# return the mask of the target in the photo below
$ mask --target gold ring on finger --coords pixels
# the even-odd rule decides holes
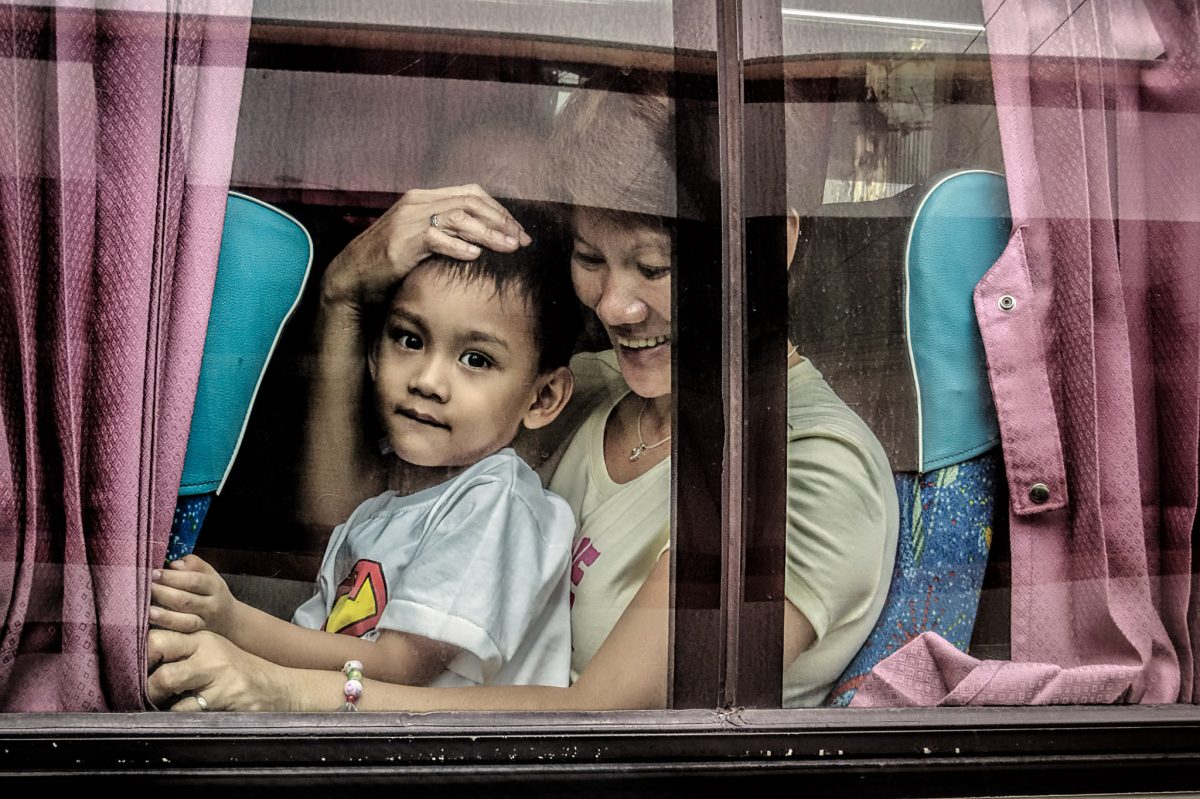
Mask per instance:
[[[432,213],[429,220],[430,226],[446,235],[453,237],[458,238],[458,234],[448,229],[444,229],[440,225],[439,213]]]

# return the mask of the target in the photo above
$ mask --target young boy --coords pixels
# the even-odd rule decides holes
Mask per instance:
[[[508,255],[485,250],[475,262],[459,262],[437,257],[424,261],[397,286],[368,359],[379,417],[392,452],[410,465],[442,469],[447,480],[408,497],[390,491],[362,503],[331,535],[318,577],[316,595],[298,608],[290,624],[235,600],[215,569],[191,555],[154,574],[152,624],[182,632],[208,629],[261,657],[289,667],[341,669],[348,659],[361,661],[364,676],[398,683],[444,685],[501,684],[567,685],[569,675],[570,633],[567,578],[575,520],[565,501],[543,489],[537,475],[508,447],[520,427],[539,428],[554,420],[570,398],[574,382],[567,364],[582,322],[564,261],[544,246],[530,246]]]

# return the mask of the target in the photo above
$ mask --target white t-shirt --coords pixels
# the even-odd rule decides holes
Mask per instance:
[[[886,455],[869,429],[836,395],[808,360],[788,369],[788,395],[786,596],[813,625],[817,640],[784,672],[784,707],[817,706],[869,635],[885,602],[894,561],[898,526],[898,503]],[[572,567],[572,680],[585,668],[669,545],[670,469],[669,458],[625,485],[613,482],[603,461],[603,429],[612,409],[628,391],[611,352],[578,355],[571,363],[576,375],[576,392],[568,418],[578,425],[578,432],[548,462],[553,471],[551,489],[565,497],[579,519]]]
[[[408,496],[389,491],[364,502],[333,532],[322,561],[316,594],[296,610],[292,622],[306,627],[373,638],[384,630],[408,632],[453,645],[463,650],[430,685],[525,684],[567,686],[570,648],[567,572],[575,519],[565,501],[542,488],[539,478],[511,448],[486,457],[445,483]]]

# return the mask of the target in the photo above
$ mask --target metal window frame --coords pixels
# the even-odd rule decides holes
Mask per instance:
[[[242,786],[288,790],[322,788],[345,790],[399,781],[423,789],[475,791],[482,787],[557,795],[566,790],[618,790],[631,795],[693,792],[730,777],[746,787],[807,791],[852,790],[856,796],[982,796],[1200,790],[1200,713],[1192,706],[1141,707],[968,708],[915,710],[701,711],[494,714],[474,713],[394,714],[113,714],[11,715],[0,718],[0,778],[114,785],[155,783],[180,789]]]

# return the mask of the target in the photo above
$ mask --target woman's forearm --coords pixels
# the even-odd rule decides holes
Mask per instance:
[[[366,385],[365,347],[361,315],[352,305],[322,299],[316,322],[315,357],[308,411],[304,432],[305,442],[299,494],[303,519],[309,524],[330,528],[344,521],[361,501],[382,491],[386,486],[386,466],[383,458],[367,439],[362,423]]]
[[[664,708],[667,701],[667,649],[669,621],[669,557],[663,556],[578,680],[569,688],[538,686],[491,686],[456,688],[415,688],[373,681],[368,678],[360,705],[361,710],[378,710],[424,712],[443,710],[607,710]],[[338,701],[344,679],[336,672],[288,670],[285,687],[291,703],[288,709],[311,711],[329,710]]]
[[[667,699],[669,604],[669,557],[663,556],[575,684],[568,688],[535,686],[491,686],[456,688],[418,688],[382,682],[367,668],[365,688],[360,704],[362,710],[413,712],[445,710],[601,710],[665,708]],[[214,710],[335,711],[343,700],[344,676],[334,669],[320,670],[283,667],[246,652],[225,638],[205,631],[188,635],[166,630],[151,630],[148,643],[148,661],[153,672],[146,686],[151,700],[158,703],[199,690]],[[197,710],[196,702],[190,699],[175,706],[181,710]]]
[[[644,706],[623,702],[619,691],[610,692],[607,696],[597,696],[576,686],[568,687],[532,686],[495,686],[448,688],[431,688],[413,687],[381,682],[367,678],[357,707],[363,711],[431,712],[436,711],[512,711],[648,709]],[[344,700],[341,693],[346,678],[336,671],[288,669],[286,679],[291,705],[277,710],[313,712],[336,710]]]

